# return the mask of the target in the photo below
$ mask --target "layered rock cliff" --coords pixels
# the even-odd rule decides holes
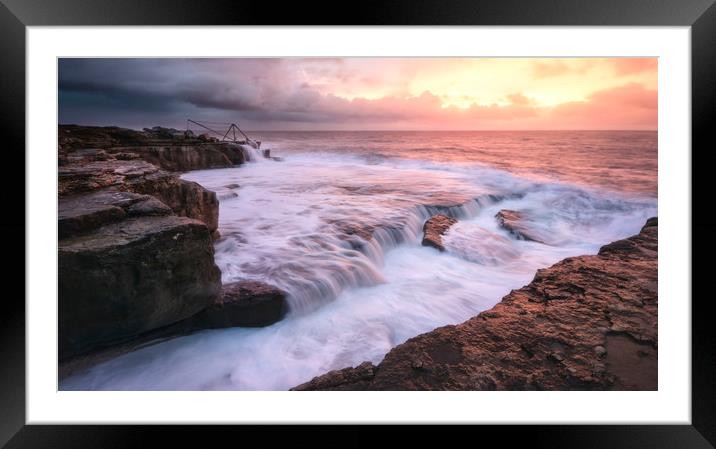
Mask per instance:
[[[99,149],[109,155],[113,155],[118,159],[142,159],[166,170],[177,171],[229,167],[243,163],[247,160],[240,146],[229,142],[219,142],[214,139],[190,137],[180,137],[165,133],[152,132],[148,130],[144,132],[115,127],[96,127],[72,125],[59,125],[59,161],[61,166],[85,151]]]
[[[104,345],[120,342],[146,332],[192,316],[214,303],[221,288],[220,271],[214,262],[211,238],[205,223],[188,218],[168,215],[164,216],[140,216],[128,218],[116,223],[102,226],[86,234],[62,239],[59,243],[59,349],[62,358]]]
[[[281,318],[285,312],[285,293],[260,285],[222,288],[220,272],[214,261],[213,238],[217,238],[219,203],[215,193],[196,183],[180,179],[176,171],[231,166],[245,162],[239,146],[196,139],[176,139],[161,127],[141,132],[113,127],[87,127],[70,125],[59,128],[58,190],[59,359],[63,363],[80,355],[87,361],[97,361],[102,352],[116,354],[156,338],[166,338],[208,328],[237,326],[266,325]]]
[[[101,160],[82,160],[58,167],[59,218],[62,237],[63,220],[68,214],[85,218],[91,210],[104,215],[111,213],[107,209],[114,210],[114,216],[120,217],[111,196],[112,192],[125,192],[124,197],[131,193],[154,197],[170,208],[177,215],[202,220],[213,233],[218,227],[218,201],[214,192],[205,189],[196,183],[180,179],[176,174],[165,171],[150,163],[140,160],[118,160],[100,150],[94,150],[105,158]]]
[[[294,388],[294,390],[621,390],[656,390],[658,385],[657,370],[657,277],[658,227],[657,218],[649,219],[638,235],[603,246],[597,255],[568,258],[548,268],[539,270],[530,284],[507,295],[494,307],[461,324],[442,327],[413,338],[391,350],[377,366],[367,362],[355,367],[330,372]]]
[[[125,341],[143,333],[188,318],[214,303],[221,288],[220,271],[214,262],[212,236],[218,226],[218,202],[215,193],[139,159],[119,160],[102,150],[86,150],[59,167],[58,200],[59,353],[60,360],[95,348]]]

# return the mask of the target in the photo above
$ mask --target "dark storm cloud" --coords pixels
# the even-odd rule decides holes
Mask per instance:
[[[155,111],[172,111],[173,116],[186,116],[190,113],[213,116],[239,114],[253,119],[265,121],[287,120],[292,121],[313,121],[324,115],[320,113],[315,117],[310,114],[311,107],[320,99],[320,94],[309,87],[305,81],[290,75],[290,63],[275,59],[216,60],[212,59],[62,59],[59,64],[60,122],[67,121],[69,117],[81,121],[83,110],[92,111],[87,120],[97,119],[96,114],[106,109],[107,113],[121,115],[130,110]],[[109,116],[104,119],[110,123],[113,118]]]
[[[340,123],[351,120],[404,118],[409,111],[389,110],[379,107],[372,111],[368,105],[320,93],[316,86],[323,80],[330,82],[349,82],[354,75],[343,66],[341,59],[62,59],[59,64],[60,122],[112,122],[118,116],[131,116],[131,113],[168,112],[173,122],[193,114],[212,117],[239,117],[263,123],[278,122],[329,122]],[[156,122],[167,123],[167,117],[157,116]]]

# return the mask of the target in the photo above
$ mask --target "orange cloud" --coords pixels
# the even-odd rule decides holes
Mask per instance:
[[[517,93],[513,94],[507,95],[507,98],[511,104],[518,105],[527,105],[532,103],[532,102],[529,98],[524,95],[520,93]]]
[[[569,127],[582,126],[586,129],[656,129],[658,121],[658,104],[657,91],[646,89],[637,83],[631,83],[623,86],[596,92],[589,97],[588,101],[565,103],[554,108],[549,115],[553,120],[555,124],[559,123]]]
[[[656,71],[658,66],[658,59],[654,58],[614,58],[612,61],[615,71],[619,75],[627,75],[649,71]]]
[[[657,91],[645,88],[636,82],[595,92],[583,101],[573,101],[554,106],[538,106],[523,94],[517,93],[506,96],[511,103],[504,105],[481,105],[474,103],[466,108],[452,106],[444,107],[439,97],[427,91],[416,97],[385,97],[377,99],[356,98],[349,100],[334,96],[313,96],[310,103],[300,109],[313,115],[338,121],[349,127],[381,129],[387,124],[393,127],[398,123],[402,129],[624,129],[657,129]]]
[[[566,73],[570,71],[569,66],[565,62],[557,60],[558,61],[542,62],[536,62],[532,67],[534,78],[537,79],[552,77],[558,76]]]

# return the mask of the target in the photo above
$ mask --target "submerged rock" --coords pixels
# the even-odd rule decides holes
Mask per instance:
[[[540,243],[544,243],[542,239],[538,237],[536,233],[529,228],[525,214],[522,212],[504,209],[498,212],[495,216],[500,226],[519,239],[530,241],[534,241]]]
[[[452,227],[452,231],[449,236],[449,240],[443,237],[443,243],[452,255],[485,266],[497,266],[506,265],[523,255],[516,247],[512,238],[496,233],[470,222],[460,222]]]
[[[204,223],[189,218],[173,216],[141,216],[102,226],[89,233],[60,240],[58,257],[59,289],[59,353],[60,359],[100,346],[118,343],[137,336],[144,332],[174,323],[192,316],[215,302],[221,287],[220,272],[214,261],[210,232]]]
[[[231,191],[230,191],[219,196],[219,200],[227,200],[238,197],[238,193]]]
[[[413,338],[391,350],[377,366],[363,364],[359,367],[330,372],[295,388],[303,390],[656,390],[658,386],[657,365],[657,321],[658,295],[657,284],[658,228],[656,218],[649,220],[638,235],[606,245],[595,255],[568,258],[548,268],[539,270],[530,284],[505,296],[496,306],[459,325],[442,327]]]
[[[423,246],[431,246],[441,251],[445,251],[445,247],[443,246],[442,237],[449,229],[453,225],[458,222],[456,219],[443,215],[435,215],[427,220],[423,226],[424,236],[422,243]]]

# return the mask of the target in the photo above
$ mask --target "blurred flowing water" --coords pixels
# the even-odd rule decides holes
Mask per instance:
[[[219,229],[222,236],[216,243],[216,260],[225,283],[245,279],[262,280],[288,291],[290,312],[283,321],[262,329],[238,328],[206,331],[147,347],[109,361],[61,382],[60,389],[147,390],[193,390],[216,389],[285,390],[330,370],[356,365],[366,360],[377,362],[393,347],[414,336],[443,325],[459,323],[494,305],[507,293],[530,282],[536,270],[570,256],[596,253],[601,245],[637,233],[648,217],[657,215],[657,132],[563,132],[291,132],[251,133],[283,161],[261,159],[256,151],[248,164],[235,168],[195,171],[182,176],[217,192],[220,199]],[[420,245],[423,222],[437,212],[460,219],[444,237],[446,253]],[[518,239],[499,227],[494,215],[502,209],[518,210],[528,217],[527,226],[542,243]]]

